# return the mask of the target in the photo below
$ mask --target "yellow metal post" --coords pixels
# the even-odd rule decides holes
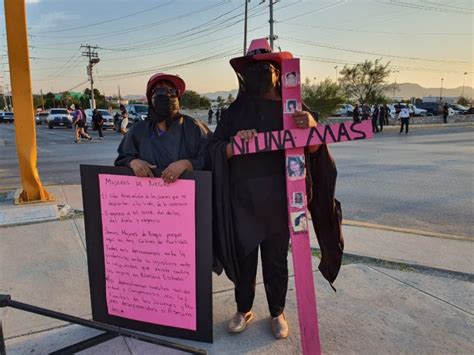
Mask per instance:
[[[10,74],[14,107],[14,116],[16,140],[16,144],[22,188],[23,188],[19,198],[20,203],[50,201],[54,199],[45,189],[42,184],[37,169],[36,126],[34,116],[34,112],[30,70],[28,43],[26,20],[26,9],[25,0],[4,0],[5,8],[5,15],[9,62]]]

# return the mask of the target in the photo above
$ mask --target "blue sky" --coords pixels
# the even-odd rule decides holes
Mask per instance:
[[[82,90],[87,87],[86,58],[81,56],[80,44],[98,45],[101,62],[95,67],[96,87],[110,95],[115,94],[119,84],[123,94],[143,94],[147,80],[152,72],[163,71],[182,75],[190,89],[203,93],[237,88],[235,76],[228,62],[230,58],[241,55],[243,50],[243,0],[42,0],[27,0],[30,51],[34,91]],[[389,79],[392,83],[397,75],[397,82],[414,82],[426,87],[439,87],[442,78],[444,87],[462,87],[465,72],[466,85],[472,85],[473,59],[473,24],[474,2],[469,0],[450,1],[434,0],[302,0],[280,0],[275,5],[275,32],[279,37],[275,46],[302,58],[302,76],[318,81],[328,77],[335,79],[337,73],[344,65],[381,57],[392,64],[394,72]],[[268,1],[252,0],[249,4],[249,39],[268,36]],[[3,56],[3,67],[6,83],[8,79],[7,58]],[[2,49],[6,49],[5,39],[2,35]],[[1,21],[6,21],[2,12]]]

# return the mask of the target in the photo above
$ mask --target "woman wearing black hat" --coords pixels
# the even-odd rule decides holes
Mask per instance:
[[[168,184],[176,181],[185,171],[204,170],[207,164],[207,145],[210,132],[206,126],[194,119],[179,112],[179,98],[185,91],[185,82],[177,76],[159,73],[152,76],[148,83],[146,92],[149,108],[147,119],[134,124],[124,137],[118,149],[119,155],[115,162],[115,166],[128,166],[133,169],[136,176],[147,177],[155,177],[152,170],[156,168],[162,170],[161,176]]]

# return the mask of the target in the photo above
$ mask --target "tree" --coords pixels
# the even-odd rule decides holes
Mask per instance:
[[[44,99],[45,109],[47,109],[55,107],[55,101],[54,103],[55,96],[52,92],[48,92],[45,96],[44,94]]]
[[[96,103],[96,107],[99,108],[107,109],[109,105],[104,95],[100,93],[99,89],[94,88],[94,98]],[[91,91],[88,87],[84,90],[84,94],[79,97],[77,101],[84,108],[90,108]]]
[[[194,109],[199,107],[200,101],[200,96],[197,92],[190,90],[186,90],[180,99],[180,104],[183,108]]]
[[[319,116],[322,118],[330,116],[337,108],[341,104],[345,102],[345,98],[339,85],[332,81],[331,79],[327,78],[318,85],[311,85],[308,77],[302,87],[302,98],[304,103],[312,110],[318,112]]]
[[[223,106],[225,102],[223,98],[220,96],[218,96],[216,100],[218,104],[218,107],[222,107]]]
[[[227,96],[226,104],[230,105],[235,99],[232,94],[233,93],[229,93],[228,98]]]
[[[200,101],[200,108],[207,108],[211,107],[211,103],[210,99],[204,96],[201,96]]]
[[[385,93],[391,89],[393,90],[393,86],[389,85],[386,80],[391,71],[388,67],[390,63],[382,64],[380,59],[376,59],[374,62],[367,60],[363,63],[359,63],[351,67],[345,65],[340,73],[341,77],[339,81],[347,97],[362,104],[368,104],[377,103],[385,98]]]
[[[461,96],[457,101],[457,104],[464,106],[469,106],[470,104],[469,100],[466,98]]]

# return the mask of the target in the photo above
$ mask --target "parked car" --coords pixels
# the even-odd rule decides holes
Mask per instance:
[[[7,123],[13,123],[14,121],[14,116],[13,112],[0,112],[0,122]]]
[[[47,112],[37,112],[35,116],[35,121],[37,125],[47,124],[47,119],[49,115],[49,113]]]
[[[114,129],[114,119],[112,115],[110,114],[108,110],[102,109],[98,109],[102,116],[104,121],[102,129],[104,130],[107,129]],[[93,110],[91,109],[87,109],[85,110],[86,118],[86,126],[88,127],[92,127],[92,118]]]
[[[415,117],[416,116],[427,116],[428,113],[427,110],[420,108],[412,104],[409,104],[409,106]]]
[[[49,129],[53,129],[55,127],[63,127],[72,128],[72,116],[67,109],[63,108],[55,108],[49,110],[47,120],[48,127]]]
[[[469,108],[459,104],[448,104],[449,107],[453,109],[453,110],[457,112],[457,114],[467,114],[467,113],[469,110]]]
[[[460,114],[460,112],[450,107],[448,107],[448,116],[456,115]]]
[[[418,104],[418,107],[426,110],[428,115],[441,115],[442,113],[441,107],[440,107],[439,103],[435,102],[423,102]]]
[[[128,111],[129,122],[132,123],[145,120],[147,118],[148,110],[148,105],[140,104],[130,104],[126,106],[127,113]]]
[[[354,107],[350,104],[340,104],[338,108],[334,114],[336,116],[352,116]]]

